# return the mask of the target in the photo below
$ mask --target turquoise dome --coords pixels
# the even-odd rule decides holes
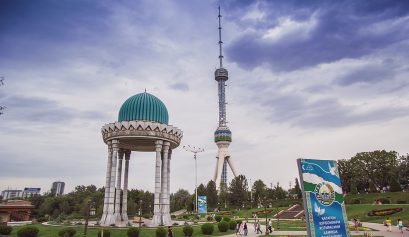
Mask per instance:
[[[168,112],[166,107],[162,101],[153,95],[145,92],[144,93],[140,93],[133,96],[127,99],[122,105],[119,112],[118,119],[119,122],[126,121],[142,120],[145,121],[152,121],[164,124],[168,124]]]

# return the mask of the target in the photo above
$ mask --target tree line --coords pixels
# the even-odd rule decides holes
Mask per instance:
[[[400,155],[395,151],[376,150],[371,152],[364,152],[358,153],[350,159],[342,159],[337,162],[342,185],[343,193],[351,193],[351,194],[377,192],[396,192],[409,187],[409,154],[404,155]]]

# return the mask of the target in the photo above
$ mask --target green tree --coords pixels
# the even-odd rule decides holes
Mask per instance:
[[[263,181],[259,179],[255,181],[252,187],[253,196],[253,200],[264,200],[266,198],[267,194],[267,190],[266,186]]]
[[[206,189],[204,185],[202,184],[200,184],[197,188],[197,192],[198,196],[205,196],[206,194]]]
[[[301,199],[302,197],[302,193],[298,179],[299,178],[295,178],[295,183],[294,192],[297,196],[298,199]]]
[[[217,207],[218,199],[216,185],[214,181],[212,180],[211,180],[207,183],[206,188],[206,192],[208,207],[213,209]]]
[[[188,204],[191,196],[188,191],[183,189],[179,189],[177,192],[172,195],[171,196],[171,206],[172,212],[183,209],[187,209]]]
[[[399,183],[396,179],[392,179],[390,185],[390,191],[393,192],[398,192],[402,191],[401,187]]]
[[[234,206],[237,207],[243,207],[247,200],[247,195],[248,185],[246,177],[243,175],[239,175],[232,180],[229,187],[229,203]]]

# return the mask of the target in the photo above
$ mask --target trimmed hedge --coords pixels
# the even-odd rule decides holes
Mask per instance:
[[[188,225],[187,225],[183,227],[183,232],[185,237],[191,237],[193,233],[194,230],[193,230],[192,226]]]
[[[102,235],[102,231],[103,233],[103,237],[110,237],[111,231],[110,233],[110,229],[101,229],[103,230],[99,230],[98,233],[98,237],[101,237]]]
[[[19,230],[18,229],[17,236],[20,237],[37,237],[38,233],[39,233],[39,229],[37,227],[31,226],[28,226],[24,227]]]
[[[229,223],[229,226],[230,230],[235,230],[237,225],[237,222],[235,220],[231,220]]]
[[[156,229],[156,237],[166,237],[167,233],[166,229],[162,227],[160,227]]]
[[[225,217],[224,216],[223,221],[230,222],[231,220],[231,218],[229,217]]]
[[[0,235],[10,235],[10,232],[11,234],[13,228],[10,226],[0,226]]]
[[[58,233],[58,236],[61,237],[74,237],[76,233],[76,230],[73,228],[65,228],[61,229]]]
[[[215,220],[218,222],[220,222],[222,219],[222,217],[218,215],[219,216],[215,216]]]
[[[211,223],[205,223],[201,226],[201,230],[204,235],[212,235],[214,231],[214,225]]]
[[[221,232],[227,232],[227,231],[229,228],[229,223],[226,221],[222,221],[218,223],[218,230]]]
[[[130,227],[127,231],[127,236],[130,237],[139,237],[140,231],[140,229],[136,227]]]

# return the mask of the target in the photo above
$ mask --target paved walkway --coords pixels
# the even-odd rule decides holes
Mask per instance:
[[[397,237],[409,237],[409,231],[404,230],[403,236],[399,230],[396,226],[392,226],[392,232],[388,232],[386,227],[382,224],[372,223],[363,222],[362,225],[369,228],[373,229],[378,231],[350,231],[351,235],[355,236],[358,235],[362,235],[365,233],[371,234],[373,236]],[[274,236],[299,236],[297,235],[305,236],[307,235],[307,231],[275,231],[269,235]],[[253,227],[252,223],[249,223],[249,231],[247,237],[256,237],[260,235],[264,235],[264,233],[262,234],[256,234]],[[223,237],[235,237],[237,236],[234,234],[230,234]],[[261,225],[261,230],[265,231],[265,226]]]

